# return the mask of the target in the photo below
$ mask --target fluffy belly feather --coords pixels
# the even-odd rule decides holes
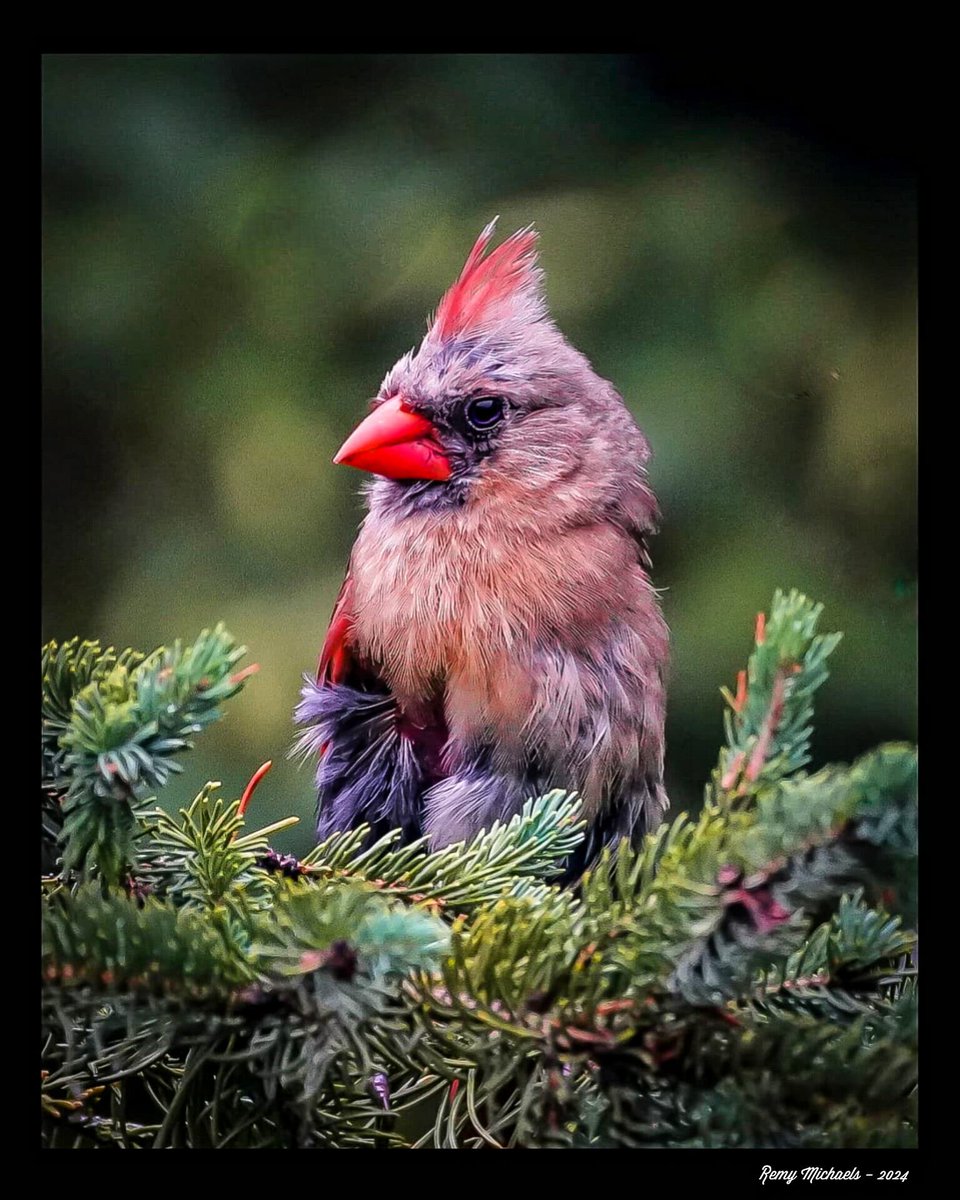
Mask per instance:
[[[493,537],[466,518],[459,521],[406,520],[401,524],[373,523],[363,526],[354,560],[355,640],[359,653],[379,671],[402,707],[415,721],[418,709],[442,697],[453,745],[470,743],[484,729],[508,743],[517,741],[531,705],[529,669],[536,647],[548,644],[560,629],[567,647],[588,642],[614,613],[628,612],[640,573],[632,547],[622,533],[606,526],[580,527],[543,541],[524,542],[521,549],[511,537]]]

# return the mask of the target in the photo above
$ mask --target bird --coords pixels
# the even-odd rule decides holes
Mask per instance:
[[[561,333],[547,309],[536,229],[529,225],[493,246],[496,217],[477,238],[458,277],[441,299],[422,340],[388,371],[367,415],[340,448],[333,462],[368,471],[363,518],[313,676],[307,676],[296,713],[299,752],[317,756],[317,839],[367,824],[369,841],[398,828],[405,843],[425,836],[433,850],[463,842],[522,811],[525,802],[556,788],[578,794],[586,836],[565,867],[564,879],[576,879],[607,845],[639,841],[660,824],[668,805],[663,776],[669,633],[650,574],[649,539],[659,524],[659,507],[648,478],[650,445],[616,390]]]

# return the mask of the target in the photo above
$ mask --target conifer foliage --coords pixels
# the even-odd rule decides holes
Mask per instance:
[[[397,1147],[896,1147],[915,1144],[916,1067],[915,870],[917,843],[916,755],[910,745],[886,744],[852,764],[808,772],[813,702],[838,636],[818,634],[819,607],[795,592],[776,595],[735,692],[726,692],[726,736],[699,815],[676,815],[640,846],[608,850],[572,891],[553,883],[584,834],[576,797],[556,792],[529,801],[521,814],[463,845],[432,852],[424,841],[402,847],[399,830],[371,844],[366,829],[332,835],[301,861],[272,851],[268,838],[293,820],[248,830],[247,796],[229,799],[211,782],[175,817],[156,808],[155,798],[198,733],[244,685],[243,651],[222,627],[144,656],[76,640],[44,647],[42,662],[42,1127],[45,1146],[118,1148]]]

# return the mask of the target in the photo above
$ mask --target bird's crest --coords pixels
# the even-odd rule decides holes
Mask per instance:
[[[486,250],[491,242],[498,217],[493,219],[480,234],[458,278],[442,298],[430,328],[430,336],[444,340],[457,335],[479,332],[514,318],[536,321],[544,315],[545,309],[540,293],[541,272],[537,264],[537,232],[531,227],[517,231],[487,255]]]

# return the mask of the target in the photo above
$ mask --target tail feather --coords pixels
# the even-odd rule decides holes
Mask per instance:
[[[369,822],[372,828],[371,837],[378,837],[392,828],[402,828],[406,840],[421,836],[420,798],[424,783],[423,773],[412,744],[399,731],[399,716],[394,699],[388,693],[364,692],[342,684],[320,684],[306,676],[296,715],[297,723],[305,727],[294,746],[294,753],[319,755],[316,777],[318,796],[317,832],[319,838]]]

